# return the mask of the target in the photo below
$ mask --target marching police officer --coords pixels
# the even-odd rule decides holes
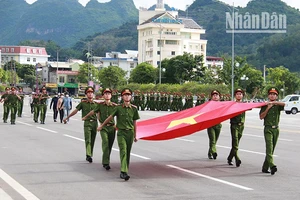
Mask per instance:
[[[230,127],[232,142],[232,147],[229,155],[227,159],[227,163],[230,165],[233,165],[232,160],[234,156],[235,158],[236,167],[238,167],[241,165],[241,161],[238,155],[238,148],[240,139],[241,139],[244,128],[245,116],[245,112],[241,113],[241,114],[234,117],[230,119]],[[242,103],[244,92],[242,89],[237,89],[234,91],[236,103],[237,102],[240,103]]]
[[[97,116],[94,114],[85,119],[84,122],[84,133],[86,152],[86,159],[89,163],[93,163],[93,158],[92,160],[94,145],[95,141],[97,132]],[[66,124],[69,118],[70,118],[76,114],[77,114],[77,112],[81,110],[82,118],[88,114],[88,113],[96,108],[96,104],[93,100],[94,91],[94,87],[89,86],[85,89],[85,93],[87,97],[84,101],[83,99],[70,114],[70,115],[63,119],[64,123]]]
[[[10,111],[7,98],[10,93],[10,88],[8,87],[5,88],[5,92],[1,97],[0,102],[3,103],[3,122],[6,123],[7,123],[8,116]]]
[[[42,92],[39,97],[39,104],[40,116],[40,120],[41,124],[45,124],[45,120],[47,108],[47,99],[50,98],[48,94],[47,93],[46,87],[42,87],[41,92]]]
[[[104,126],[100,132],[102,140],[102,150],[103,154],[102,157],[102,161],[103,167],[107,170],[111,169],[110,164],[110,155],[112,150],[113,142],[114,144],[116,130],[115,129],[115,122],[113,118],[111,121]],[[112,90],[109,88],[107,88],[102,91],[102,96],[104,97],[105,101],[98,104],[97,105],[95,109],[91,111],[85,116],[81,119],[85,121],[87,117],[88,117],[95,114],[95,113],[99,113],[99,122],[102,123],[110,116],[117,104],[113,102],[111,102],[112,94]]]
[[[208,158],[211,159],[216,159],[217,157],[216,143],[217,143],[220,133],[222,126],[222,124],[218,124],[216,125],[211,127],[207,129],[207,131],[209,139],[209,143]],[[213,90],[211,93],[211,100],[214,101],[220,101],[220,92],[217,90]]]
[[[268,101],[265,106],[261,107],[260,114],[260,119],[264,119],[264,135],[266,147],[266,153],[265,160],[262,167],[262,172],[265,173],[271,173],[271,175],[274,175],[277,171],[277,167],[274,163],[273,159],[273,155],[277,142],[279,135],[279,127],[278,127],[280,116],[280,112],[284,109],[285,103],[276,101],[278,97],[279,91],[277,88],[273,87],[268,90]],[[270,169],[272,171],[269,171],[269,167]]]
[[[24,98],[25,94],[24,95],[23,88],[21,87],[19,87],[18,96],[22,97],[21,98],[18,103],[17,113],[18,117],[22,117],[23,107],[24,102]]]
[[[18,104],[21,99],[21,97],[15,93],[17,92],[15,87],[12,87],[11,90],[11,94],[9,94],[7,98],[8,102],[8,104],[11,114],[11,124],[14,125],[15,125],[16,116],[17,112]]]
[[[136,137],[136,122],[140,117],[136,106],[135,106],[130,103],[132,96],[132,91],[128,88],[126,88],[121,91],[122,98],[123,100],[123,104],[116,107],[110,116],[98,127],[98,131],[103,129],[113,118],[115,115],[117,118],[117,125],[116,125],[118,130],[117,137],[119,149],[120,154],[121,168],[120,178],[125,180],[125,181],[129,180],[130,176],[128,175],[128,171],[130,159],[130,154],[133,141],[137,142]]]

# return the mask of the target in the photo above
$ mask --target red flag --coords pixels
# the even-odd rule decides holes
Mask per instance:
[[[253,108],[261,107],[267,104],[263,103],[239,103],[231,101],[222,101],[218,102],[214,101],[209,101],[199,106],[175,113],[143,121],[137,122],[137,133],[136,138],[146,140],[166,140],[184,136],[189,135],[196,132],[213,126],[242,113]]]

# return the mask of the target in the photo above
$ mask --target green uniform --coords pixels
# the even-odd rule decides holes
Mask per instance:
[[[116,131],[114,126],[115,124],[114,119],[112,119],[109,123],[104,126],[100,132],[100,133],[102,140],[102,153],[103,151],[102,160],[102,164],[105,165],[109,165],[110,163],[110,156],[113,144],[115,139],[115,135]],[[107,104],[106,102],[101,102],[103,103],[98,104],[94,110],[95,113],[100,113],[100,118],[99,120],[101,124],[105,121],[105,119],[109,117],[112,113],[117,104],[111,102]]]
[[[118,128],[117,137],[120,155],[121,167],[121,172],[128,172],[129,165],[130,159],[130,154],[132,145],[134,138],[134,121],[139,119],[140,118],[136,107],[130,104],[127,108],[124,104],[117,106],[114,110],[111,115],[117,117],[117,130]]]
[[[42,124],[44,124],[47,110],[47,98],[49,97],[48,94],[41,94],[39,102],[40,119],[40,120]]]
[[[38,120],[40,113],[40,105],[39,107],[40,101],[38,96],[33,96],[32,104],[33,108],[33,120],[34,122],[38,122]]]
[[[218,124],[216,125],[211,127],[207,129],[207,131],[209,139],[209,144],[208,157],[211,158],[211,156],[217,155],[216,144],[219,137],[222,126],[222,124]]]
[[[244,128],[245,116],[245,112],[241,114],[230,119],[230,126],[232,142],[232,147],[229,155],[227,159],[230,163],[232,160],[234,156],[236,161],[240,161],[240,159],[238,155],[238,151],[239,143],[240,139],[241,139]]]
[[[11,114],[11,124],[14,124],[16,119],[17,110],[19,99],[16,94],[10,94],[10,96],[9,94],[7,98],[8,100],[8,104]]]
[[[94,114],[86,119],[84,122],[84,133],[86,152],[86,156],[88,157],[92,157],[93,155],[93,150],[97,132],[97,119],[96,114]],[[80,111],[81,110],[82,117],[86,116],[89,112],[95,109],[97,104],[94,101],[90,102],[87,100],[82,100],[76,107],[76,109]]]
[[[24,100],[24,94],[22,93],[23,94],[19,94],[19,95],[21,98],[18,103],[17,113],[18,117],[22,117],[23,106]]]
[[[10,111],[8,103],[8,99],[6,98],[10,95],[7,93],[6,93],[1,96],[1,100],[4,100],[3,107],[3,122],[6,123],[7,123],[8,116]]]
[[[262,169],[267,170],[275,165],[273,161],[273,155],[277,142],[279,135],[279,130],[278,126],[280,117],[280,113],[284,108],[283,106],[275,105],[273,105],[269,110],[267,114],[264,119],[264,135],[266,147],[266,154]],[[260,114],[266,110],[267,106],[263,106],[260,111]]]

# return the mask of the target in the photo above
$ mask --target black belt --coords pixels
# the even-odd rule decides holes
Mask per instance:
[[[268,128],[277,129],[279,127],[274,125],[272,126],[268,125],[264,126]]]

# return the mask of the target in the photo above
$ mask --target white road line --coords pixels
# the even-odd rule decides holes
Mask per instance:
[[[212,180],[218,182],[234,187],[245,190],[250,191],[254,189],[247,187],[233,183],[219,179],[209,176],[205,175],[192,171],[188,170],[172,165],[166,165],[171,168],[172,168],[185,172],[201,177]]]
[[[29,126],[33,126],[33,125],[23,122],[18,121],[18,123],[23,124]]]
[[[251,134],[242,134],[245,136],[249,136],[253,137],[264,138],[264,136],[255,135]],[[289,139],[278,138],[278,140],[291,142],[294,141]]]
[[[36,128],[46,131],[54,133],[58,133],[59,132],[48,129],[40,127],[36,127]]]
[[[64,136],[77,140],[84,142],[84,140],[76,137],[65,134],[64,135]]]
[[[5,192],[4,191],[4,190],[0,188],[0,199],[3,200],[14,200]]]
[[[16,181],[1,169],[0,170],[0,178],[1,178],[16,191],[27,200],[39,200],[39,198],[38,198],[24,187]]]
[[[133,156],[147,160],[150,160],[150,158],[139,155],[132,153],[130,154]],[[77,140],[84,142],[84,139],[79,138],[65,134],[64,135],[64,136]],[[118,152],[119,152],[119,149],[113,148],[111,149]]]
[[[257,152],[248,150],[240,149],[238,150],[241,151],[255,154],[264,155],[265,155],[265,153]],[[220,145],[215,145],[218,147],[229,149],[231,149],[231,147],[224,146]],[[273,157],[279,157],[277,155],[273,155]]]
[[[196,141],[192,140],[191,140],[179,138],[174,138],[177,140],[188,142],[192,142],[192,143]]]

